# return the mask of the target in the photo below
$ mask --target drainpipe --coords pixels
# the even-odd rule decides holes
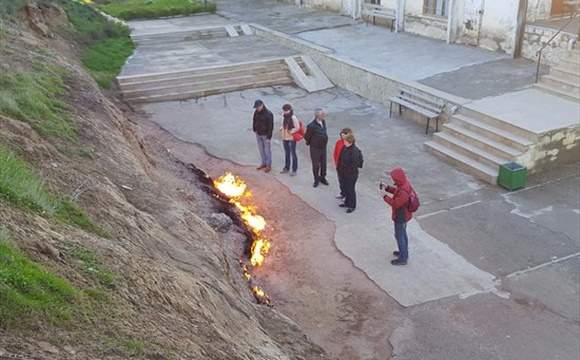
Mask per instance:
[[[484,14],[485,12],[485,0],[482,0],[480,10],[478,11],[479,15],[478,28],[476,43],[476,46],[479,47],[480,43],[481,36],[481,32]]]
[[[520,0],[519,3],[517,17],[517,22],[513,58],[521,57],[522,50],[527,18],[528,0]]]
[[[448,15],[447,34],[447,38],[446,40],[447,44],[451,44],[455,39],[454,40],[455,36],[456,21],[455,16],[456,18],[456,13],[455,9],[456,3],[457,0],[450,0],[447,6],[448,6]]]
[[[396,15],[395,32],[404,32],[405,12],[406,4],[406,0],[397,0],[397,10]]]

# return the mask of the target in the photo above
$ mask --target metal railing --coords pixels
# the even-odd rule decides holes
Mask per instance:
[[[563,30],[568,27],[580,12],[577,8],[570,16],[567,22],[562,26],[559,29],[535,54],[538,56],[535,83],[539,81],[541,62],[542,57],[542,53]],[[576,3],[571,1],[570,3]],[[580,35],[579,38],[580,41]]]

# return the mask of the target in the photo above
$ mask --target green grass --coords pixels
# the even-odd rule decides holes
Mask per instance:
[[[51,273],[29,259],[19,250],[8,242],[8,236],[0,230],[0,328],[6,329],[17,328],[22,328],[37,322],[47,323],[58,326],[67,324],[71,321],[81,302],[81,292],[66,280]]]
[[[133,53],[134,47],[132,40],[128,37],[117,37],[110,38],[88,46],[82,55],[81,59],[86,68],[90,71],[93,77],[102,88],[110,88],[113,81],[119,73],[127,58]]]
[[[33,70],[28,72],[21,71],[13,72],[0,72],[0,113],[28,123],[36,129],[41,135],[61,138],[71,141],[76,140],[76,134],[74,126],[67,113],[68,106],[60,99],[67,91],[65,83],[63,70],[55,67],[45,66],[35,66]]]
[[[90,6],[73,2],[70,0],[61,0],[70,22],[73,26],[75,31],[74,36],[77,41],[82,45],[83,49],[81,56],[82,63],[89,71],[93,77],[102,88],[110,88],[112,82],[119,73],[127,58],[133,53],[134,45],[130,37],[130,30],[124,25],[112,22],[108,20],[98,13]]]
[[[209,0],[205,6],[203,0],[102,0],[97,2],[103,4],[99,6],[104,12],[121,19],[128,20],[142,18],[142,19],[181,15],[185,15],[203,12],[214,12],[216,8],[214,4]]]
[[[95,280],[101,285],[112,290],[116,286],[117,274],[111,271],[104,266],[96,253],[86,248],[80,246],[73,249],[71,254],[73,258],[80,260],[84,273],[88,276]]]
[[[83,210],[70,200],[52,194],[47,188],[43,182],[30,168],[27,163],[20,159],[10,150],[0,144],[0,200],[4,200],[9,203],[16,206],[34,211],[46,216],[55,218],[63,222],[76,226],[84,230],[104,237],[108,237],[108,233],[91,221]]]

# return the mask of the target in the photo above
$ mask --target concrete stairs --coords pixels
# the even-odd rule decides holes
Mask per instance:
[[[291,76],[296,84],[310,93],[327,89],[334,87],[332,83],[318,66],[309,56],[299,55],[300,56],[287,57],[285,61],[290,71]]]
[[[234,37],[248,35],[253,35],[252,29],[246,24],[236,24],[232,25],[204,27],[175,32],[159,33],[132,36],[133,41],[140,47],[147,47],[203,40],[230,37]]]
[[[449,122],[444,125],[442,131],[434,134],[433,140],[425,144],[427,150],[447,162],[456,166],[461,170],[491,184],[496,184],[500,165],[513,161],[517,161],[519,157],[523,156],[534,142],[536,135],[526,130],[514,126],[485,114],[464,107],[459,113],[453,116]]]
[[[142,75],[118,77],[118,83],[124,98],[131,103],[141,103],[190,99],[252,88],[291,84],[293,80],[283,57],[253,62],[199,68],[181,71]]]
[[[568,52],[567,56],[565,56],[559,64],[552,67],[549,74],[542,76],[541,81],[534,86],[546,92],[580,103],[580,49],[575,49]]]

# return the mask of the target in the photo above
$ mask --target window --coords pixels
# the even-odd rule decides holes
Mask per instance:
[[[445,17],[447,17],[448,13],[448,6],[449,0],[424,0],[423,14],[427,15]]]

